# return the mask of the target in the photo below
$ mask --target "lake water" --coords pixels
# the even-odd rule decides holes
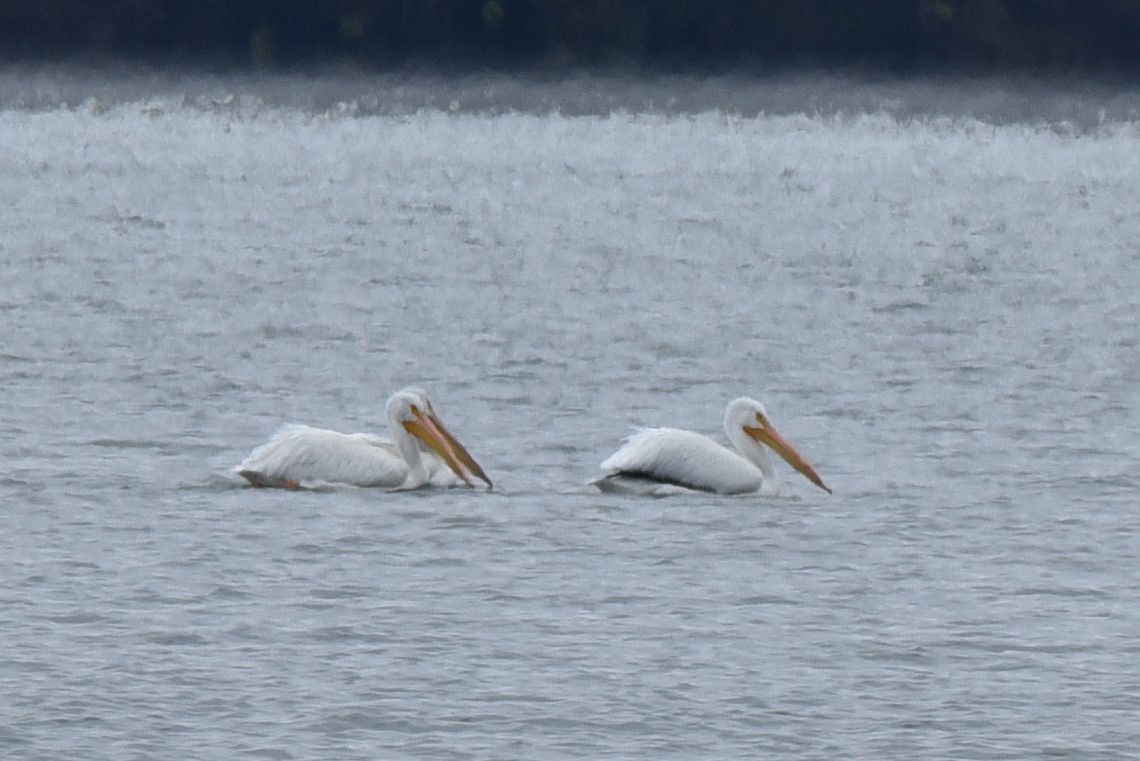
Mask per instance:
[[[1039,83],[872,82],[800,75],[760,81],[362,77],[240,79],[11,70],[0,76],[0,190],[4,276],[0,284],[0,570],[0,752],[5,758],[516,759],[915,759],[1134,758],[1140,743],[1140,345],[1140,94]],[[383,402],[408,383],[428,388],[441,415],[495,480],[495,490],[285,492],[244,488],[229,470],[285,421],[383,433]],[[785,467],[782,496],[636,498],[598,493],[584,484],[635,425],[688,427],[718,437],[727,400],[755,395],[836,492],[830,497]]]

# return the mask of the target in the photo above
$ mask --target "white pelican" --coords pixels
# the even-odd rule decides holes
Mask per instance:
[[[388,399],[385,410],[392,441],[367,433],[347,434],[300,425],[285,425],[269,441],[255,449],[234,471],[254,486],[296,489],[317,484],[337,484],[405,490],[418,488],[430,482],[443,463],[469,486],[473,486],[472,477],[477,477],[491,487],[491,482],[477,462],[440,421],[425,391],[412,388],[397,392]]]
[[[738,494],[758,491],[765,496],[778,493],[780,481],[767,448],[772,449],[794,468],[823,490],[832,493],[807,460],[772,424],[763,405],[753,399],[741,397],[731,402],[726,409],[723,425],[736,453],[695,432],[670,428],[641,429],[629,438],[623,446],[600,465],[605,474],[589,482],[603,491],[640,493],[660,496],[671,493],[696,490],[727,494]]]

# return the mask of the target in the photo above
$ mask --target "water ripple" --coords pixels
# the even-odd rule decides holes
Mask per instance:
[[[574,85],[517,85],[497,114],[377,105],[349,114],[317,107],[319,85],[287,79],[274,97],[256,99],[192,77],[188,98],[95,95],[99,108],[0,108],[10,274],[0,288],[5,324],[0,540],[5,700],[0,749],[12,758],[260,757],[265,758],[1020,758],[1046,755],[1124,758],[1138,745],[1136,495],[1138,223],[1120,201],[1140,196],[1134,124],[1062,131],[1038,119],[898,118],[896,109],[727,114],[743,97],[733,83],[699,85],[708,109],[559,113],[550,100]],[[229,469],[283,421],[377,431],[388,392],[409,383],[429,386],[447,421],[496,480],[495,492],[432,489],[410,494],[336,488],[293,493],[245,488]],[[717,437],[726,398],[755,394],[836,489],[826,496],[785,467],[782,495],[634,500],[587,487],[601,460],[637,425],[685,426]]]

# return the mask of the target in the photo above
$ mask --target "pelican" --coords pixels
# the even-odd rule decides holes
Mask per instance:
[[[256,448],[234,471],[253,486],[295,489],[318,484],[338,484],[403,490],[416,489],[430,482],[444,464],[468,486],[474,486],[472,477],[480,478],[491,489],[492,483],[475,460],[441,422],[425,392],[421,389],[409,388],[395,393],[386,402],[385,413],[392,440],[365,433],[347,434],[300,425],[285,425],[267,442]]]
[[[759,491],[761,495],[776,495],[781,483],[768,450],[772,450],[817,486],[830,494],[831,490],[807,460],[772,424],[763,405],[753,399],[742,397],[731,402],[725,410],[724,429],[736,453],[696,432],[669,428],[641,429],[629,438],[624,445],[600,465],[605,474],[589,482],[603,491],[640,493],[661,496],[682,491],[704,491],[722,494],[741,494]]]

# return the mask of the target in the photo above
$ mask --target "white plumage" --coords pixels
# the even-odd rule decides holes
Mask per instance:
[[[630,437],[622,447],[601,464],[603,475],[591,482],[603,491],[633,492],[658,495],[695,490],[727,494],[759,492],[767,495],[779,493],[780,480],[768,450],[774,451],[820,488],[831,492],[808,461],[771,423],[762,404],[750,398],[739,398],[730,403],[725,411],[724,428],[735,452],[696,432],[671,428],[653,428],[640,430]]]
[[[269,441],[256,448],[234,471],[254,486],[296,489],[331,484],[398,489],[414,489],[432,482],[443,486],[453,482],[451,472],[472,486],[471,477],[481,478],[490,487],[491,483],[481,468],[438,418],[426,393],[419,389],[406,389],[391,395],[385,409],[391,441],[369,433],[347,434],[300,425],[284,425]]]

